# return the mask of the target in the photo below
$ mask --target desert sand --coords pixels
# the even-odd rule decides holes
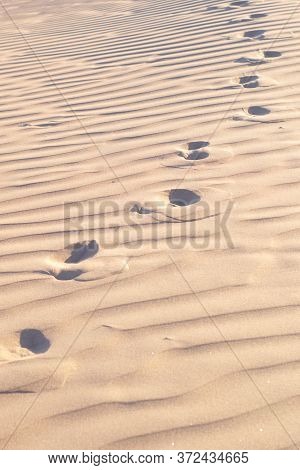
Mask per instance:
[[[293,449],[300,445],[299,236],[299,125],[299,53],[300,38],[298,0],[260,0],[238,1],[200,0],[52,0],[3,0],[1,4],[0,35],[1,39],[0,278],[0,445],[6,449]]]

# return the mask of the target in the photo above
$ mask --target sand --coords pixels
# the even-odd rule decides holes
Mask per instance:
[[[299,164],[299,48],[300,40],[298,0],[260,0],[238,1],[198,0],[96,0],[87,1],[4,0],[1,7],[1,37],[0,282],[0,445],[7,449],[296,449],[300,444],[299,392],[300,323]]]

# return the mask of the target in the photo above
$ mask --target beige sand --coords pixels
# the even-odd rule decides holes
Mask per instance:
[[[1,42],[0,280],[1,284],[0,349],[0,442],[2,447],[26,449],[47,448],[183,449],[194,448],[277,449],[296,448],[300,442],[299,395],[299,308],[299,187],[299,43],[299,14],[296,0],[251,0],[247,1],[189,0],[54,0],[4,0],[0,22]],[[68,203],[81,203],[69,210]]]

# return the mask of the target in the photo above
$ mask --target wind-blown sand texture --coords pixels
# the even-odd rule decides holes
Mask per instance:
[[[126,449],[294,449],[300,444],[299,394],[299,307],[299,125],[299,1],[290,0],[219,1],[215,0],[51,0],[3,0],[1,8],[1,41],[0,280],[1,284],[0,347],[0,441],[2,448],[47,449],[105,448]],[[69,214],[63,205],[81,201],[82,205]]]

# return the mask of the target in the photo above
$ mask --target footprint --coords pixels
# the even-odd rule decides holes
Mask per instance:
[[[250,17],[252,19],[258,19],[263,18],[268,16],[268,14],[266,13],[257,13],[255,14],[251,14]]]
[[[49,340],[40,330],[34,329],[23,329],[20,334],[20,346],[30,351],[35,354],[41,354],[46,352],[50,348],[51,344]]]
[[[266,39],[265,35],[266,31],[264,30],[250,30],[245,32],[237,31],[239,32],[234,32],[227,36],[224,36],[225,39],[230,40],[242,41],[243,40],[252,40],[261,41]],[[249,17],[245,20],[249,22]],[[263,58],[262,54],[260,54],[262,59]],[[241,19],[239,19],[239,22],[241,22]]]
[[[238,8],[249,6],[250,3],[249,0],[239,0],[241,1],[234,0],[236,1],[232,1],[226,4],[224,4],[222,5],[225,11],[235,11],[237,7]]]
[[[88,241],[80,242],[67,246],[65,249],[58,252],[51,256],[49,260],[50,268],[46,273],[50,274],[58,280],[63,281],[67,281],[75,279],[85,272],[85,270],[80,268],[73,268],[67,265],[72,265],[80,263],[96,255],[99,250],[99,244],[94,240]],[[45,274],[45,271],[41,271],[41,273]]]
[[[29,127],[40,128],[51,127],[56,126],[61,124],[60,122],[54,121],[47,121],[49,122],[38,124],[34,124],[26,122],[19,123],[19,127]]]
[[[230,24],[238,24],[247,22],[251,21],[249,17],[245,17],[243,18],[235,19],[231,19],[227,22]]]
[[[128,270],[128,259],[122,256],[109,256],[107,252],[102,256],[95,257],[99,250],[99,244],[94,240],[77,243],[70,245],[63,250],[51,254],[46,261],[48,270],[38,272],[42,274],[49,274],[59,281],[66,281],[75,280],[81,282],[91,281],[104,278]]]
[[[240,1],[232,1],[230,4],[230,6],[235,7],[244,7],[249,6],[250,3],[249,0],[242,0]]]
[[[275,59],[282,56],[282,53],[281,53],[277,51],[261,51],[261,50],[254,53],[252,57],[242,57],[233,61],[236,63],[251,65],[260,65],[266,63],[268,59],[269,60]]]
[[[263,51],[263,54],[266,59],[270,59],[277,58],[282,56],[282,53],[281,53],[277,51]]]
[[[244,33],[244,37],[250,39],[258,40],[262,40],[265,39],[265,30],[250,30],[252,31],[247,31]]]
[[[206,9],[206,11],[215,11],[219,9],[218,6],[208,6]]]
[[[54,277],[58,280],[63,281],[67,281],[75,279],[85,272],[86,271],[78,269],[76,270],[66,270],[62,269],[57,273],[54,272],[52,273]]]
[[[194,150],[190,152],[189,152],[187,156],[185,157],[187,160],[191,160],[195,161],[204,159],[209,157],[209,153],[208,152],[203,150],[204,151],[198,150]]]
[[[48,338],[44,335],[42,331],[35,329],[25,329],[0,338],[0,362],[14,362],[23,359],[30,359],[33,355],[45,353],[50,348],[51,344]]]
[[[196,203],[200,201],[201,198],[200,195],[193,191],[185,189],[172,189],[169,193],[169,201],[171,205],[176,206],[184,207],[185,206],[189,206]]]
[[[259,77],[258,75],[250,75],[246,76],[240,77],[239,84],[243,86],[243,88],[257,88],[259,85],[259,81],[258,83]]]
[[[239,85],[243,87],[243,88],[250,89],[261,87],[266,88],[271,87],[278,86],[278,82],[275,80],[266,76],[262,77],[258,75],[244,75],[240,77],[239,81]]]
[[[146,201],[141,200],[139,204],[142,207],[150,207],[151,203],[153,208],[151,218],[159,224],[185,222],[193,222],[215,216],[228,211],[228,201],[232,199],[232,194],[226,191],[210,187],[202,187],[198,189],[176,188],[154,193],[149,193]],[[146,195],[141,193],[142,197]],[[154,202],[145,202],[150,200]]]
[[[64,261],[65,264],[77,264],[94,256],[99,250],[99,244],[94,240],[81,242],[76,243],[67,247],[63,252],[68,254],[67,258]],[[86,271],[79,269],[69,269],[68,267],[64,268],[64,267],[57,272],[53,272],[54,277],[58,280],[65,281],[72,280],[78,277]]]
[[[245,121],[261,123],[270,123],[281,122],[281,120],[275,119],[272,120],[268,119],[264,119],[271,114],[271,110],[269,108],[262,106],[258,106],[254,105],[247,108],[248,109],[243,109],[243,114],[241,114],[233,116],[233,120],[238,121]]]
[[[78,242],[66,248],[70,251],[70,256],[63,262],[67,263],[71,263],[73,264],[78,263],[91,257],[95,256],[99,250],[99,246],[97,242],[94,240],[90,241]]]
[[[76,264],[87,259],[92,257],[99,251],[99,247],[98,243],[94,240],[79,242],[69,245],[65,248],[55,253],[51,257],[52,259],[60,263],[72,264]]]
[[[196,150],[200,148],[207,147],[209,144],[209,142],[205,141],[195,141],[188,143],[188,149],[191,150]]]
[[[187,160],[190,160],[195,161],[204,159],[209,157],[209,153],[206,148],[209,144],[209,142],[205,141],[195,141],[187,144],[187,148],[178,151],[177,154]]]
[[[246,57],[242,57],[240,58],[235,60],[234,62],[236,63],[250,65],[256,66],[257,65],[261,65],[265,63],[266,62],[262,59],[253,57],[254,58]]]
[[[271,112],[268,108],[260,106],[250,106],[247,111],[249,115],[254,116],[265,116],[271,113]]]
[[[139,214],[150,214],[153,216],[159,214],[164,215],[168,210],[168,208],[180,207],[189,206],[195,204],[201,200],[200,194],[196,191],[185,189],[172,189],[153,194],[149,194],[148,199],[141,202],[136,202],[130,211],[135,212]]]
[[[144,207],[138,203],[135,203],[131,209],[130,208],[130,212],[134,212],[142,215],[145,214],[151,214],[152,210],[148,208]]]

